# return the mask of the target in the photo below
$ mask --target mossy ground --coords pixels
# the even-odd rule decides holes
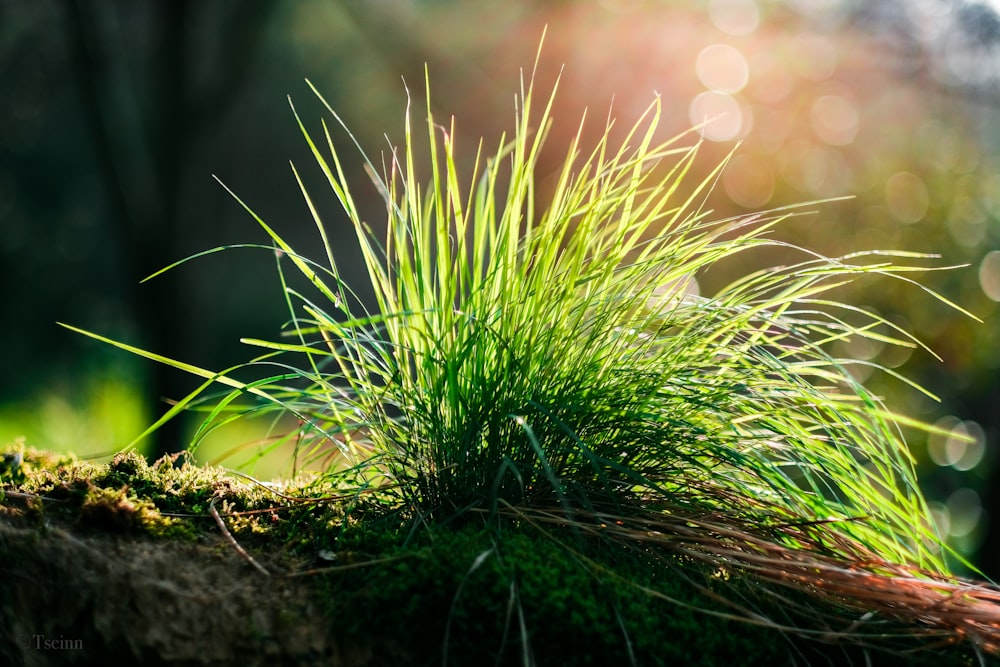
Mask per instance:
[[[725,596],[776,620],[792,620],[777,598],[770,598],[749,582],[732,582],[691,563],[651,558],[646,552],[532,525],[487,523],[474,515],[463,524],[404,532],[398,522],[358,520],[378,506],[376,497],[357,506],[321,479],[298,479],[275,489],[216,469],[193,466],[183,456],[149,465],[136,453],[119,454],[108,464],[97,465],[22,447],[7,448],[0,471],[4,492],[0,497],[0,617],[6,630],[21,636],[1,638],[0,659],[13,664],[70,664],[122,658],[153,664],[193,664],[484,665],[610,665],[908,664],[974,665],[974,652],[958,647],[899,654],[792,637],[769,626],[733,619],[734,609],[716,595],[725,584]],[[87,637],[84,651],[39,652],[26,637]],[[269,575],[255,569],[222,532],[210,510],[216,510],[233,538]],[[157,602],[138,605],[145,594]],[[48,553],[65,547],[65,556]],[[137,629],[134,618],[150,626]]]

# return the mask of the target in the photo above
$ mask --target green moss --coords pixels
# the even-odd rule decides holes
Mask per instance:
[[[80,521],[88,524],[98,526],[111,531],[131,532],[137,530],[147,530],[154,533],[153,528],[164,529],[169,527],[171,520],[161,515],[150,501],[131,497],[124,488],[115,490],[89,485],[79,509]]]
[[[61,520],[80,527],[124,533],[141,533],[149,536],[194,539],[203,534],[218,534],[218,527],[209,511],[211,504],[226,520],[227,530],[241,540],[270,547],[281,544],[281,550],[316,553],[316,544],[331,544],[340,530],[343,514],[340,504],[322,501],[324,495],[335,497],[336,491],[319,481],[305,478],[281,486],[280,496],[264,485],[251,482],[219,468],[193,465],[185,455],[167,457],[150,465],[136,452],[121,452],[105,465],[82,461],[71,455],[58,456],[17,443],[0,450],[3,462],[11,461],[0,479],[6,489],[17,495],[17,502],[3,503],[4,515],[23,521]],[[288,501],[289,496],[300,496],[301,502]]]
[[[25,502],[16,507],[8,507],[7,515],[25,520],[60,519],[86,528],[121,533],[141,533],[154,537],[195,538],[199,531],[197,525],[213,496],[230,506],[248,507],[258,500],[247,486],[236,484],[219,470],[201,468],[187,463],[175,468],[171,459],[165,459],[153,466],[148,466],[143,458],[134,452],[120,453],[107,465],[83,462],[70,455],[57,456],[22,446],[6,449],[6,455],[17,455],[20,464],[16,472],[6,476],[12,483],[9,488]]]
[[[212,536],[229,551],[208,508],[212,502],[239,543],[279,574],[309,574],[316,601],[332,627],[348,638],[364,637],[397,664],[520,665],[527,654],[539,665],[602,665],[611,664],[678,665],[787,664],[834,654],[856,664],[908,664],[974,665],[970,650],[931,651],[902,658],[882,651],[866,657],[861,649],[795,639],[783,631],[734,619],[735,609],[720,600],[734,600],[778,622],[790,621],[788,611],[755,588],[752,581],[731,581],[694,564],[607,542],[514,523],[484,525],[470,519],[464,524],[409,532],[399,516],[381,512],[378,500],[344,499],[321,479],[285,484],[280,496],[219,469],[196,467],[185,459],[164,459],[150,466],[136,453],[122,453],[106,464],[94,464],[20,446],[0,452],[18,455],[18,465],[4,472],[3,484],[10,497],[0,500],[0,517],[40,527],[57,520],[76,529],[143,538],[196,540]],[[808,625],[812,618],[790,619]],[[797,602],[816,605],[803,597]]]
[[[424,533],[409,543],[387,547],[381,535],[367,550],[357,536],[344,536],[354,549],[337,568],[320,579],[328,614],[349,634],[372,632],[376,628],[393,628],[407,642],[407,656],[422,656],[411,664],[479,665],[488,664],[521,665],[527,653],[539,665],[599,665],[636,663],[642,665],[703,665],[790,664],[807,656],[828,661],[831,655],[865,665],[864,651],[791,638],[780,630],[733,619],[734,609],[711,596],[721,591],[722,580],[690,563],[662,563],[658,571],[650,569],[643,555],[617,550],[604,543],[583,543],[576,552],[528,527],[513,527],[497,532],[472,526],[452,531],[445,529]],[[874,664],[916,664],[955,665],[972,664],[972,656],[955,652],[929,657],[874,653]],[[724,597],[740,596],[763,614],[779,618],[783,615],[749,586],[734,588],[727,582]],[[375,558],[361,573],[350,566]]]

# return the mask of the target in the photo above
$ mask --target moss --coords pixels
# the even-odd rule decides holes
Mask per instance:
[[[577,553],[527,527],[512,527],[499,533],[475,527],[424,533],[413,542],[390,547],[375,541],[368,550],[356,536],[346,538],[356,550],[342,564],[348,567],[325,574],[320,582],[327,604],[326,613],[348,633],[371,633],[373,628],[393,628],[406,642],[406,655],[422,657],[409,664],[488,664],[521,665],[526,654],[538,665],[604,665],[608,664],[679,665],[791,664],[805,657],[828,662],[832,654],[861,665],[867,660],[863,650],[792,639],[777,629],[734,619],[734,609],[712,598],[722,581],[688,563],[653,571],[635,554],[617,553],[603,544],[584,544]],[[957,652],[929,657],[875,653],[872,664],[972,665],[972,655]],[[764,605],[765,601],[748,586],[741,594]],[[350,567],[374,556],[376,560],[359,572]],[[657,590],[661,597],[649,596],[648,589]],[[732,598],[734,589],[726,588],[726,598]]]
[[[166,459],[150,467],[136,452],[118,453],[110,463],[103,465],[81,461],[70,455],[58,456],[22,446],[8,449],[7,454],[16,454],[21,459],[16,475],[10,473],[11,489],[22,501],[18,507],[7,504],[7,516],[24,520],[60,519],[85,528],[124,533],[138,532],[154,537],[195,539],[199,531],[197,525],[206,513],[210,501],[214,496],[233,507],[249,507],[257,501],[252,491],[226,477],[221,470],[201,468],[187,463],[175,468],[172,459]]]
[[[364,644],[378,655],[365,664],[522,664],[527,654],[539,665],[598,665],[611,664],[674,665],[788,664],[835,654],[855,664],[911,664],[958,665],[973,664],[970,650],[927,651],[903,659],[885,651],[866,656],[862,650],[793,639],[785,632],[731,618],[734,610],[720,600],[735,599],[771,618],[788,621],[788,612],[747,582],[727,580],[692,563],[666,559],[599,540],[585,540],[512,523],[487,527],[474,521],[409,533],[397,516],[381,514],[378,500],[359,502],[357,496],[346,499],[321,478],[284,484],[279,495],[219,469],[194,466],[184,457],[167,458],[150,465],[137,453],[122,453],[106,464],[95,464],[33,450],[21,444],[0,452],[17,456],[1,477],[9,496],[0,502],[0,520],[45,532],[55,523],[66,530],[113,536],[136,548],[145,540],[206,544],[251,572],[234,551],[207,510],[213,502],[233,537],[272,571],[306,583],[320,614],[309,622],[336,629],[336,636]],[[276,610],[272,623],[293,628],[302,617]],[[178,561],[177,567],[189,571],[191,563]]]
[[[90,485],[79,509],[80,521],[112,531],[128,532],[146,529],[151,526],[169,524],[169,519],[159,514],[151,502],[130,497],[125,488],[116,490],[97,487]]]

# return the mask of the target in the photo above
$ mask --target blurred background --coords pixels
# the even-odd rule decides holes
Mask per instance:
[[[489,146],[512,121],[520,68],[531,68],[543,29],[548,26],[538,84],[546,91],[564,65],[550,153],[552,171],[586,107],[598,132],[609,109],[628,127],[658,93],[663,96],[666,132],[677,133],[708,118],[701,167],[706,172],[740,143],[710,202],[719,217],[848,194],[781,228],[779,237],[833,256],[866,249],[902,249],[941,255],[924,266],[967,265],[913,276],[982,319],[965,318],[917,288],[888,280],[866,280],[839,295],[915,332],[936,355],[853,340],[837,353],[892,368],[933,391],[938,401],[864,365],[855,371],[901,412],[937,425],[942,435],[906,434],[940,529],[957,549],[992,578],[1000,578],[1000,211],[1000,5],[984,0],[712,0],[708,2],[653,0],[426,0],[194,1],[0,0],[0,351],[0,444],[18,441],[98,459],[125,445],[199,383],[194,378],[59,328],[59,320],[205,368],[222,369],[251,358],[240,337],[273,338],[287,318],[272,254],[264,250],[236,249],[202,258],[140,285],[139,280],[176,260],[219,245],[269,242],[253,221],[211,177],[217,175],[299,250],[322,259],[322,246],[287,163],[294,160],[317,198],[348,281],[361,281],[359,258],[347,225],[317,174],[288,106],[287,94],[313,129],[325,113],[303,80],[310,78],[373,156],[401,139],[407,82],[420,110],[424,62],[430,69],[435,115],[457,117],[458,137],[470,151],[482,135]],[[217,430],[199,451],[200,459],[237,467],[251,460],[282,425],[246,423]],[[150,457],[184,447],[200,419],[175,419],[140,445]],[[358,162],[346,166],[375,222],[381,207]],[[757,263],[704,279],[703,294]]]

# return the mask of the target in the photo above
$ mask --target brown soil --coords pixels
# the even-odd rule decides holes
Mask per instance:
[[[371,665],[371,645],[349,641],[330,632],[329,622],[318,612],[305,579],[262,575],[220,538],[190,543],[101,534],[79,534],[67,527],[19,527],[0,517],[0,611],[9,616],[2,621],[0,663],[25,666],[94,664],[191,665]]]

